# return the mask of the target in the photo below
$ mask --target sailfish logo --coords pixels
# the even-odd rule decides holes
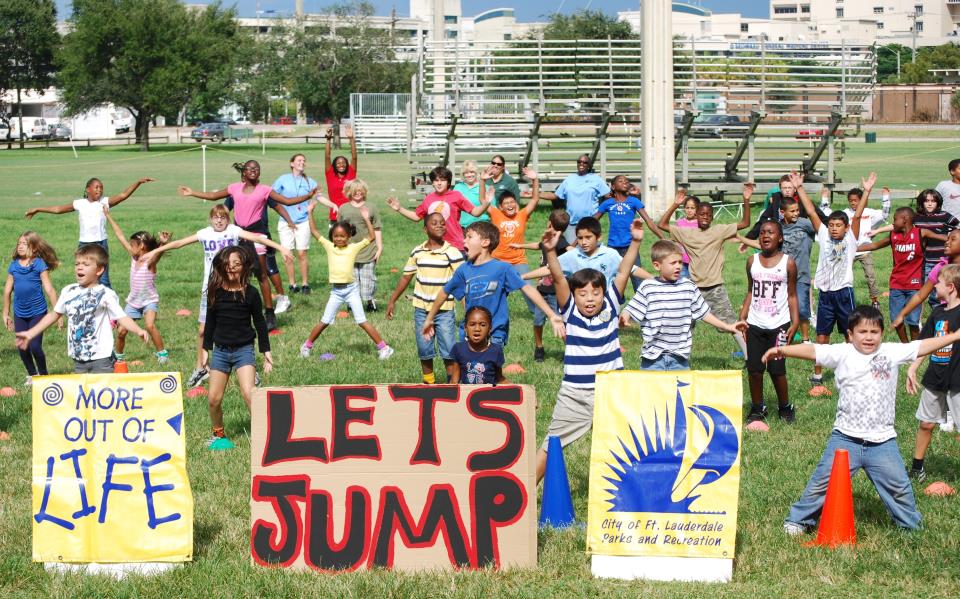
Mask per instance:
[[[721,479],[735,463],[739,450],[739,440],[733,423],[720,411],[710,406],[694,405],[689,408],[707,433],[708,443],[689,469],[681,476],[688,431],[687,422],[687,410],[683,405],[680,389],[690,384],[677,381],[677,385],[672,436],[669,414],[665,418],[665,434],[661,434],[661,428],[655,415],[652,428],[642,423],[643,444],[630,426],[633,449],[618,437],[623,454],[610,450],[615,462],[606,463],[614,475],[603,477],[613,486],[606,491],[611,494],[609,512],[705,513],[691,510],[690,505],[701,496],[699,488]],[[673,495],[688,477],[701,475],[680,500],[674,500]]]

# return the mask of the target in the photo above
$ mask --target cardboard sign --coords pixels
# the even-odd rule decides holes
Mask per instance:
[[[32,409],[33,445],[32,470],[33,560],[44,562],[179,562],[192,560],[193,524],[193,500],[186,472],[182,395],[179,373],[44,376],[34,378]]]
[[[251,486],[251,551],[254,562],[262,565],[331,571],[378,567],[417,570],[440,568],[527,567],[536,566],[535,395],[529,386],[432,386],[380,385],[376,386],[325,386],[256,390],[252,399]]]
[[[740,433],[742,390],[740,371],[697,371],[655,372],[621,371],[599,374],[597,380],[589,485],[587,539],[589,553],[618,556],[671,556],[733,559],[735,549],[739,480]]]

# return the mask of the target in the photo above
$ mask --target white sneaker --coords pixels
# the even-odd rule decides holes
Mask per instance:
[[[310,356],[312,347],[307,345],[306,342],[300,347],[299,354],[301,358],[307,358]]]
[[[33,383],[32,376],[28,375],[25,379],[23,386],[27,387],[31,387]]]
[[[280,314],[285,312],[289,309],[291,305],[291,301],[287,295],[279,295],[274,298],[276,301],[275,310],[275,314]]]
[[[791,522],[784,522],[783,529],[785,533],[791,536],[797,536],[801,535],[806,534],[807,528],[803,525]]]
[[[378,355],[380,360],[385,360],[389,358],[394,354],[394,349],[388,345],[378,350]]]
[[[946,417],[946,422],[940,424],[939,427],[941,431],[946,432],[953,432],[956,428],[952,412],[948,411]]]
[[[187,386],[192,388],[198,386],[202,383],[209,378],[209,373],[207,369],[203,368],[195,368],[192,372],[187,382]]]

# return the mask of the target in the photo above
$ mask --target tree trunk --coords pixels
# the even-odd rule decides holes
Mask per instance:
[[[17,90],[17,106],[18,118],[19,140],[19,146],[21,150],[24,149],[24,142],[25,136],[23,128],[23,114],[21,98],[21,89],[18,85]]]
[[[149,126],[150,120],[149,115],[142,110],[137,110],[135,117],[135,129],[136,141],[141,145],[141,151],[145,152],[149,151]]]
[[[333,116],[332,119],[333,140],[332,145],[334,149],[339,150],[342,148],[342,145],[340,133],[340,118],[337,116]]]

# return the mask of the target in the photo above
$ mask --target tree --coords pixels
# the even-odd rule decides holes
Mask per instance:
[[[393,93],[406,91],[416,64],[398,61],[390,41],[389,31],[369,26],[369,18],[373,13],[373,7],[367,2],[352,2],[333,6],[329,10],[335,19],[336,27],[295,27],[285,32],[288,41],[283,58],[286,86],[292,98],[300,102],[303,110],[317,118],[328,117],[335,123],[334,132],[338,131],[341,117],[349,111],[350,94],[368,92]]]
[[[625,21],[620,21],[615,17],[596,10],[582,10],[569,15],[555,13],[550,18],[550,22],[542,29],[543,39],[570,40],[598,40],[610,38],[616,40],[639,39],[638,35],[634,33],[629,23]],[[533,37],[537,37],[534,31]]]
[[[878,81],[882,83],[898,83],[904,65],[910,63],[912,56],[910,48],[900,44],[895,43],[877,47],[876,52],[877,72],[876,76]]]
[[[230,71],[235,67],[233,49],[246,41],[236,25],[233,9],[225,10],[217,3],[200,10],[188,10],[179,0],[73,0],[72,32],[65,36],[60,61],[60,77],[64,100],[69,111],[75,113],[110,103],[128,108],[134,116],[136,136],[144,151],[149,150],[149,123],[157,115],[175,113],[195,99],[207,106],[218,105],[229,91]]]
[[[16,90],[20,137],[20,143],[22,148],[24,135],[22,121],[21,91],[29,89],[42,90],[51,85],[54,69],[54,53],[61,40],[56,30],[56,10],[53,0],[0,0],[0,94],[7,90]]]
[[[916,62],[904,64],[900,82],[907,84],[929,83],[937,82],[937,78],[934,74],[930,73],[930,69],[960,69],[960,47],[950,42],[936,47],[925,47],[918,50]]]

